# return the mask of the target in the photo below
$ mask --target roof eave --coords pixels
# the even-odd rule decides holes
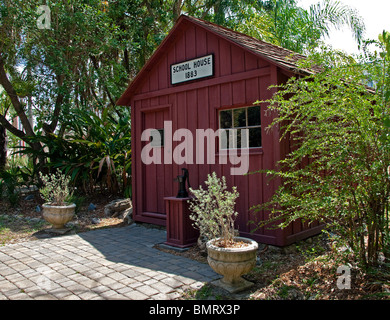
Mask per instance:
[[[137,88],[144,72],[148,71],[155,60],[159,58],[159,52],[165,49],[172,44],[171,38],[177,31],[182,32],[182,30],[178,30],[178,28],[181,24],[181,22],[185,16],[181,15],[177,20],[173,27],[158,47],[140,70],[135,77],[131,82],[128,87],[125,91],[117,101],[116,104],[122,106],[129,106],[130,104],[131,96]]]
[[[291,66],[282,61],[278,61],[269,57],[268,56],[250,48],[250,47],[235,40],[205,25],[195,18],[189,17],[185,15],[181,15],[177,20],[174,26],[153,54],[141,69],[117,102],[117,105],[129,106],[132,94],[134,93],[138,86],[142,77],[143,73],[147,71],[155,60],[159,58],[159,53],[164,50],[169,46],[172,45],[172,37],[178,32],[182,32],[184,29],[178,30],[182,25],[186,21],[194,24],[208,32],[210,32],[217,36],[222,38],[246,51],[250,52],[256,56],[288,72],[299,75],[311,75],[316,73],[315,71],[306,69],[298,69],[293,63]],[[229,29],[219,26],[219,28],[229,30],[229,32],[235,32]],[[249,36],[245,35],[245,36],[250,38]],[[288,49],[280,48],[286,50]],[[297,53],[291,52],[293,54]]]

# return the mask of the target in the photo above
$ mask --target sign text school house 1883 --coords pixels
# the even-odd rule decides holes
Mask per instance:
[[[214,64],[213,59],[213,55],[208,55],[203,57],[202,57],[172,65],[171,66],[171,83],[172,85],[184,82],[203,78],[208,77],[213,75],[214,71],[213,64]]]

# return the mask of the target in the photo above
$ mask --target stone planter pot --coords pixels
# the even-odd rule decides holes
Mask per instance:
[[[213,245],[215,239],[208,241],[206,245],[208,254],[208,262],[210,266],[214,271],[223,276],[223,278],[212,282],[216,286],[221,287],[231,293],[234,293],[248,289],[254,284],[242,278],[241,276],[249,272],[256,264],[256,255],[258,247],[257,242],[247,238],[240,237],[236,237],[235,240],[244,242],[248,244],[246,247],[240,248],[223,248]]]
[[[61,206],[54,206],[46,203],[42,205],[43,211],[42,215],[44,219],[52,225],[54,229],[63,229],[65,224],[73,219],[75,211],[76,205],[77,204],[72,203],[67,205]]]

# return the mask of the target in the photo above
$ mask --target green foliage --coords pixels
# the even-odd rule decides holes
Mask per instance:
[[[131,196],[130,130],[126,113],[117,106],[115,102],[164,38],[180,14],[184,13],[225,26],[300,52],[314,45],[333,26],[350,26],[357,36],[362,29],[359,16],[348,8],[329,1],[308,11],[300,8],[295,0],[254,1],[250,0],[201,1],[168,0],[132,1],[122,0],[105,2],[100,0],[83,0],[46,2],[50,9],[51,22],[50,29],[38,29],[37,24],[37,7],[43,3],[39,0],[2,0],[0,6],[0,84],[5,88],[0,93],[0,122],[9,132],[8,136],[24,140],[28,145],[25,151],[34,162],[34,170],[42,170],[45,164],[60,169],[70,175],[74,184],[87,192],[93,191],[99,182],[112,193],[122,192],[127,197]],[[23,129],[16,128],[8,119],[19,116]],[[30,118],[31,113],[34,117],[34,123]]]
[[[4,171],[0,173],[0,187],[1,197],[5,197],[8,200],[12,207],[14,207],[19,203],[20,197],[19,191],[17,189],[18,184],[17,181],[16,176],[17,178],[17,173],[12,172],[8,171]]]
[[[62,137],[53,134],[46,136],[37,136],[33,138],[35,142],[41,143],[43,147],[37,151],[31,148],[24,148],[19,152],[32,154],[37,157],[42,156],[48,159],[48,167],[60,170],[71,178],[71,182],[86,193],[93,192],[98,184],[109,192],[114,194],[121,193],[127,197],[131,197],[131,140],[130,117],[126,109],[122,109],[122,117],[116,120],[108,108],[98,115],[94,112],[82,111],[71,113],[68,120],[64,121],[67,126],[67,133]]]
[[[345,5],[338,1],[324,0],[310,6],[308,10],[301,8],[297,0],[265,0],[254,3],[247,0],[249,9],[245,11],[245,15],[241,18],[244,20],[234,24],[233,29],[237,30],[299,53],[305,53],[312,48],[318,47],[323,38],[329,36],[329,32],[332,28],[339,29],[347,27],[351,30],[358,44],[362,41],[365,28],[363,21],[359,14],[353,9]]]
[[[285,85],[281,85],[278,91],[270,101],[269,111],[276,111],[278,115],[271,127],[279,127],[283,137],[291,141],[290,153],[278,163],[280,169],[266,172],[271,176],[280,178],[283,182],[270,202],[256,207],[271,211],[271,219],[261,225],[277,221],[280,227],[285,227],[299,218],[304,222],[320,221],[333,228],[347,243],[363,267],[375,265],[378,260],[378,253],[388,246],[389,219],[388,214],[388,204],[390,189],[390,182],[388,170],[390,163],[390,144],[386,143],[389,129],[386,125],[390,115],[387,100],[382,98],[385,82],[375,93],[364,85],[368,76],[379,80],[386,71],[377,60],[370,63],[349,63],[327,68],[322,72],[312,76],[290,79]],[[331,60],[326,56],[325,61]]]
[[[77,214],[79,213],[81,208],[84,204],[87,198],[81,195],[76,195],[76,194],[74,191],[73,193],[68,200],[69,203],[74,203],[76,206],[75,210],[75,214]]]
[[[374,71],[372,72],[378,76],[372,80],[376,83],[377,94],[381,97],[381,105],[389,107],[390,105],[390,81],[389,77],[390,71],[390,32],[384,31],[379,36],[379,41],[377,44],[380,46],[381,50],[379,54],[379,63],[374,63],[373,65]],[[383,232],[382,245],[383,251],[388,263],[390,262],[390,220],[388,208],[386,206],[386,211],[382,223],[384,225]],[[384,150],[390,150],[390,118],[389,114],[385,113],[382,116],[384,131],[379,140],[382,142]],[[390,177],[390,163],[387,172]]]
[[[10,1],[6,0],[0,2],[1,21],[0,26],[0,71],[3,75],[0,80],[5,89],[3,94],[13,99],[0,99],[1,108],[0,122],[19,138],[25,140],[35,151],[39,151],[40,145],[32,137],[45,134],[55,134],[61,137],[64,132],[68,115],[79,110],[93,110],[97,113],[102,112],[108,106],[115,109],[119,113],[115,102],[127,87],[129,79],[132,79],[166,34],[168,21],[166,10],[156,1],[119,1],[111,2],[105,7],[101,0],[62,2],[49,2],[51,21],[50,29],[38,29],[36,8],[43,3],[37,0]],[[19,116],[25,131],[18,130],[2,115],[10,117],[15,115]],[[28,110],[32,110],[35,119],[35,128],[30,124],[27,116]],[[4,87],[8,79],[9,85]]]
[[[235,202],[239,195],[236,187],[232,187],[232,191],[228,191],[225,177],[218,178],[215,172],[209,174],[205,183],[207,190],[204,190],[201,185],[197,190],[190,188],[191,193],[195,196],[190,201],[190,209],[193,213],[189,216],[194,222],[194,226],[200,230],[200,235],[210,240],[213,239],[220,238],[221,246],[225,247],[232,243],[235,235],[234,225],[234,221],[238,213],[235,210]]]
[[[130,196],[131,156],[131,141],[130,118],[128,114],[117,120],[113,119],[108,109],[105,109],[99,117],[94,112],[82,112],[74,116],[75,121],[68,124],[73,126],[73,132],[66,137],[70,145],[76,152],[76,159],[70,162],[65,158],[55,160],[55,166],[61,168],[67,173],[71,174],[74,181],[82,175],[84,181],[92,178],[95,183],[101,180],[105,185],[110,193],[116,193],[122,192],[125,196]],[[127,112],[124,108],[123,113]]]
[[[20,188],[24,186],[28,187],[32,181],[32,175],[33,169],[30,161],[25,158],[15,157],[9,157],[8,162],[4,170],[0,170],[0,198],[4,198],[9,201],[12,206],[19,204],[20,198]]]
[[[65,175],[60,172],[57,172],[54,174],[42,175],[44,174],[40,173],[40,177],[44,185],[40,190],[41,196],[48,204],[58,206],[62,206],[67,204],[72,196],[73,192],[70,189],[69,185],[70,181],[70,177]]]

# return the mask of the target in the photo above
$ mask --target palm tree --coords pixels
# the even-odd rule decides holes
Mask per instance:
[[[182,12],[222,25],[291,50],[296,52],[303,53],[318,45],[320,40],[329,35],[332,28],[338,29],[347,27],[351,30],[358,44],[362,41],[365,28],[362,19],[356,10],[343,4],[337,0],[322,0],[316,4],[311,5],[308,10],[300,7],[298,0],[205,0],[201,1],[189,0],[170,0],[174,12],[173,16],[177,18]]]
[[[306,10],[298,6],[296,0],[268,0],[257,3],[262,10],[263,20],[268,21],[267,30],[264,34],[264,40],[266,40],[296,52],[305,53],[306,50],[317,45],[322,38],[328,36],[331,28],[340,29],[346,27],[350,28],[356,41],[360,44],[363,39],[365,27],[362,19],[356,10],[343,4],[339,1],[335,0],[324,0],[312,5]]]

